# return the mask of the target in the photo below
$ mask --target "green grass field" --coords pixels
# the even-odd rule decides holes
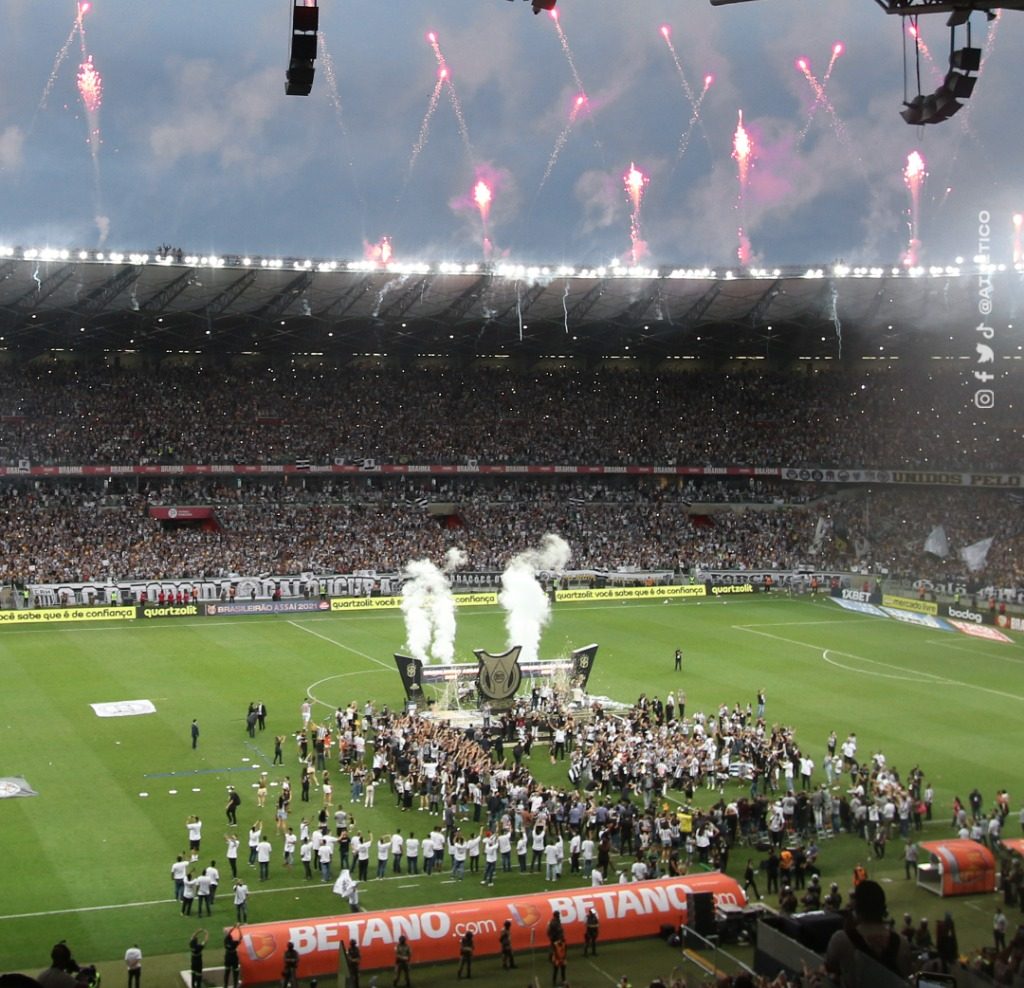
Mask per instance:
[[[403,647],[404,629],[398,614],[209,619],[2,630],[0,636],[4,674],[2,775],[23,775],[39,796],[0,800],[5,866],[0,923],[0,970],[40,970],[54,941],[67,939],[80,963],[99,962],[109,984],[120,983],[123,951],[137,941],[146,956],[147,984],[171,984],[169,972],[187,966],[187,940],[196,926],[218,927],[231,918],[223,850],[225,786],[232,782],[243,794],[239,831],[259,817],[273,834],[273,800],[257,812],[252,787],[259,765],[270,767],[274,734],[298,730],[300,701],[308,690],[328,710],[353,699],[400,707],[403,695],[391,655]],[[844,612],[826,599],[757,598],[742,600],[557,605],[540,653],[548,657],[594,641],[601,645],[589,690],[621,700],[685,689],[688,711],[753,700],[758,687],[766,689],[768,720],[795,725],[798,739],[820,764],[829,730],[857,732],[862,758],[880,748],[902,772],[918,762],[935,787],[938,811],[925,836],[950,837],[947,806],[977,785],[989,805],[998,787],[1018,798],[1021,778],[1008,764],[1008,742],[1024,708],[1024,658],[1019,644],[997,644]],[[891,912],[935,917],[951,907],[958,920],[961,948],[988,944],[992,902],[980,896],[946,903],[904,881],[899,841],[894,841],[888,857],[870,869],[887,886]],[[223,869],[218,915],[205,922],[180,916],[171,896],[170,864],[187,846],[184,820],[193,813],[205,820],[202,859],[216,858]],[[253,890],[250,921],[321,915],[344,910],[329,888],[283,871],[278,840],[270,881]],[[362,903],[370,909],[477,895],[478,883],[449,884],[423,878],[369,882]],[[679,957],[623,945],[586,976],[580,959],[569,973],[574,983],[608,984],[625,964],[636,975],[668,973]],[[499,610],[471,608],[460,612],[456,658],[467,662],[474,646],[497,650],[506,640]],[[860,842],[845,834],[822,848],[823,879],[848,887],[851,865],[868,854]],[[427,824],[426,814],[401,815],[384,792],[373,810],[352,809],[360,828],[378,833]],[[153,715],[99,719],[90,703],[150,699],[158,711]],[[248,702],[258,698],[269,707],[267,731],[250,741],[244,723]],[[567,785],[563,772],[535,748],[531,768],[539,778]],[[525,892],[539,885],[535,876],[499,875],[498,894]],[[417,972],[417,984],[443,983],[452,973]],[[189,730],[193,716],[201,725],[200,747],[192,751]],[[684,671],[672,672],[675,647],[685,649]],[[294,747],[288,746],[285,769],[297,778]],[[729,871],[741,875],[745,855],[736,850]],[[291,822],[296,824],[304,807],[296,791]],[[538,974],[546,984],[547,962],[540,956]],[[211,942],[207,964],[220,962]],[[335,789],[347,804],[348,785]],[[1018,831],[1014,811],[1007,832]]]

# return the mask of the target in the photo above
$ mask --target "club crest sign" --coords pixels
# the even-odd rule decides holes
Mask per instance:
[[[482,649],[473,650],[479,664],[479,673],[478,686],[481,697],[498,706],[506,706],[510,705],[522,682],[522,674],[518,661],[521,650],[521,646],[516,646],[497,656]]]

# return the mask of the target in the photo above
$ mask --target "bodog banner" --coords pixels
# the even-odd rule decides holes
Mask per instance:
[[[304,979],[338,972],[339,953],[353,938],[360,944],[363,970],[391,967],[394,963],[394,947],[400,935],[405,935],[413,951],[413,963],[457,962],[461,937],[468,931],[474,932],[476,957],[500,954],[499,935],[506,920],[511,920],[512,940],[514,950],[547,949],[546,929],[554,911],[559,911],[569,947],[583,943],[586,914],[592,908],[599,917],[601,942],[645,937],[658,934],[662,925],[686,923],[688,893],[712,892],[716,904],[746,905],[745,893],[736,881],[720,873],[706,873],[678,878],[497,898],[249,925],[244,927],[240,955],[242,979],[246,985],[280,980],[285,948],[290,940],[300,955],[298,973]]]

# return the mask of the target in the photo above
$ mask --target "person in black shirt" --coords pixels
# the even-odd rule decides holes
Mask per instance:
[[[240,970],[238,952],[241,935],[240,928],[236,925],[225,934],[224,941],[224,988],[239,988],[240,980]]]

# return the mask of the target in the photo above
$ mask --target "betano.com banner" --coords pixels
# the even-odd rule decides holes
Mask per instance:
[[[240,956],[242,979],[246,985],[280,980],[287,943],[292,942],[300,957],[298,973],[302,979],[338,972],[340,947],[345,950],[353,938],[360,944],[362,970],[392,967],[396,940],[403,934],[412,949],[412,963],[458,962],[460,938],[469,930],[474,934],[475,957],[500,954],[499,935],[506,920],[510,920],[513,951],[524,951],[534,947],[547,951],[546,929],[554,911],[559,911],[568,946],[582,944],[587,911],[593,909],[599,918],[601,942],[647,937],[658,934],[663,924],[678,925],[687,922],[688,894],[711,892],[717,905],[746,905],[745,893],[735,880],[720,873],[707,873],[679,878],[498,898],[434,904],[423,906],[244,926]]]

